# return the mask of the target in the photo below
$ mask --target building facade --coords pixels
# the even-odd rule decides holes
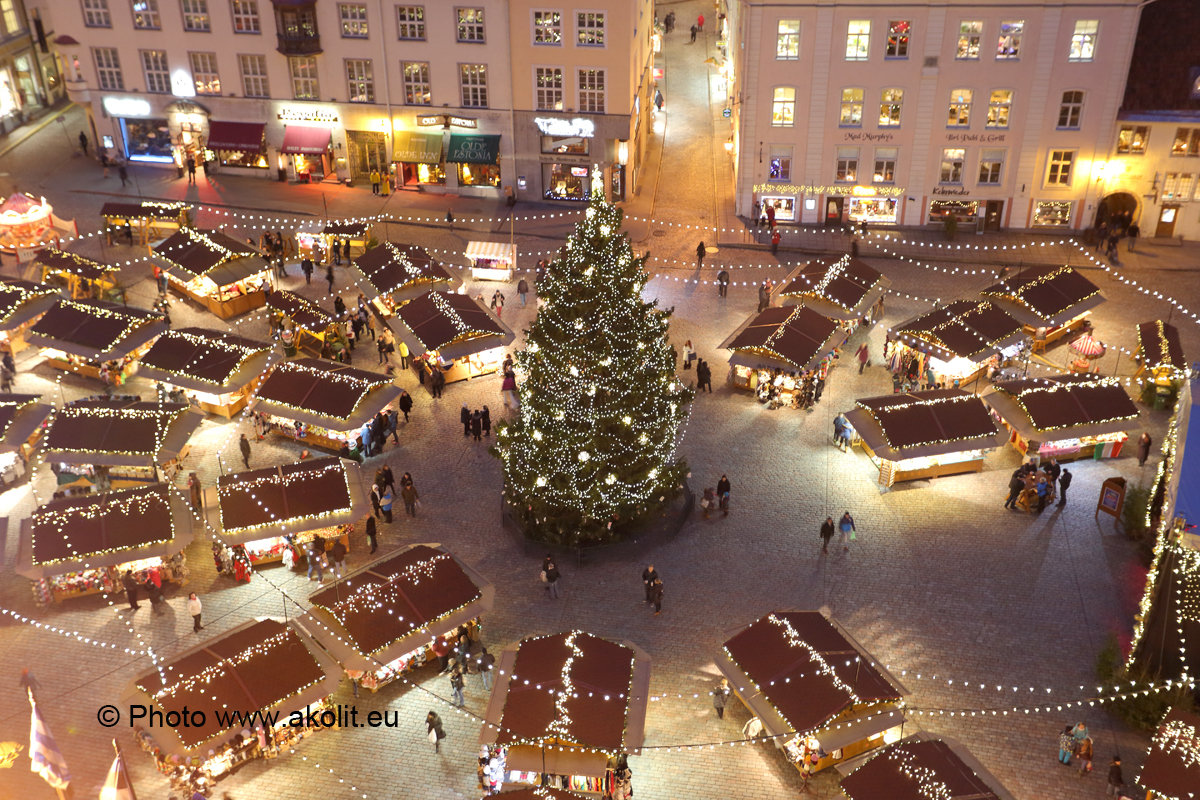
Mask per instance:
[[[738,214],[749,214],[754,202],[774,205],[777,220],[809,224],[881,223],[913,226],[946,224],[952,216],[958,229],[1014,229],[1073,230],[1092,225],[1113,122],[1119,107],[1139,16],[1138,0],[1071,0],[1051,5],[1018,0],[1000,0],[984,5],[958,0],[935,4],[881,4],[867,0],[734,0],[729,8],[734,171]]]
[[[0,0],[0,125],[5,132],[23,124],[37,107],[46,107],[60,97],[62,91],[57,69],[42,30],[33,24],[41,22],[27,14],[23,0]]]
[[[281,180],[366,180],[373,171],[391,172],[396,187],[457,194],[579,199],[571,181],[578,166],[598,164],[610,175],[618,172],[627,143],[639,129],[649,71],[652,12],[649,0],[599,0],[583,10],[514,0],[464,0],[463,4],[317,0],[34,0],[42,17],[53,17],[71,98],[88,109],[95,139],[114,156],[180,166],[185,159],[203,157],[218,170],[242,170]]]

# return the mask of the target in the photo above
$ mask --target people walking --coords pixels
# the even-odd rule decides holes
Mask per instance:
[[[307,555],[307,578],[312,581],[314,571],[316,574],[316,579],[318,583],[322,583],[325,563],[325,555],[323,541],[319,541],[315,539],[310,543]]]
[[[703,392],[703,391],[712,392],[711,385],[711,369],[705,360],[699,359],[697,366],[697,390]]]
[[[719,297],[723,297],[727,296],[727,290],[730,279],[729,273],[725,270],[721,270],[717,275],[718,295]]]
[[[1136,241],[1140,234],[1140,227],[1135,221],[1126,228],[1127,248],[1128,252],[1134,252]]]
[[[689,43],[695,43],[698,32],[697,26],[693,24],[690,28],[690,39]]]
[[[497,289],[494,293],[491,300],[491,307],[493,311],[498,317],[502,317],[503,306],[505,298],[503,294]]]
[[[334,293],[334,281],[335,283],[333,265],[331,264],[326,267],[326,279],[328,286],[328,293],[333,296]]]
[[[654,616],[660,615],[662,611],[662,603],[664,591],[663,583],[660,578],[656,578],[653,583],[651,589],[651,600],[655,609]]]
[[[1093,739],[1089,736],[1081,740],[1078,746],[1076,753],[1080,760],[1078,772],[1081,777],[1091,773],[1092,769],[1093,751]]]
[[[482,412],[477,409],[472,414],[470,420],[470,428],[474,441],[478,442],[482,441]]]
[[[827,517],[820,530],[820,537],[822,541],[822,553],[827,554],[829,545],[835,533],[835,526],[832,517]]]
[[[449,230],[453,232],[454,221],[454,217],[451,211],[448,209],[445,219],[447,223]]]
[[[394,501],[394,494],[391,488],[385,488],[382,493],[380,500],[380,505],[383,516],[385,522],[392,523],[393,519],[392,509]]]
[[[408,369],[410,352],[406,343],[402,340],[397,342],[401,364],[401,369]]]
[[[1059,490],[1059,501],[1056,507],[1061,508],[1066,505],[1067,492],[1072,480],[1072,474],[1068,469],[1064,468],[1061,473],[1058,480]]]
[[[426,719],[427,735],[430,742],[434,744],[435,753],[440,752],[440,743],[446,736],[441,719],[437,713],[432,710],[428,712]]]
[[[469,437],[471,434],[471,419],[472,415],[468,405],[464,403],[460,411],[460,421],[464,429],[464,437]]]
[[[84,156],[88,155],[89,140],[85,132],[81,131],[78,138]]]
[[[1074,745],[1074,740],[1072,734],[1072,726],[1066,725],[1059,737],[1059,745],[1058,760],[1060,764],[1066,765],[1070,766]]]
[[[856,539],[856,528],[853,518],[848,510],[847,510],[839,521],[838,525],[840,533],[839,540],[843,547],[844,552],[849,551],[849,543]]]
[[[489,653],[486,647],[481,647],[480,657],[477,660],[477,669],[481,679],[485,691],[491,692],[495,660],[495,657]]]
[[[698,269],[703,267],[703,262],[707,253],[707,249],[704,242],[700,241],[696,249],[696,257],[697,255],[696,266]]]
[[[723,719],[724,711],[731,691],[727,679],[722,678],[717,684],[712,693],[712,703],[718,717],[718,719]]]
[[[382,495],[382,488],[378,483],[372,486],[370,494],[370,500],[372,505],[374,518],[382,518],[382,513],[381,503]]]
[[[190,592],[187,602],[187,611],[193,620],[193,631],[197,633],[203,629],[201,622],[202,610],[202,603],[195,592]]]
[[[724,473],[716,485],[719,506],[724,514],[722,515],[728,517],[729,509],[731,485],[726,475]]]
[[[126,570],[122,578],[122,584],[124,588],[128,605],[130,610],[138,610],[140,606],[137,601],[139,585],[133,575],[131,570]]]
[[[781,232],[777,229],[771,234],[771,251],[772,255],[777,255],[779,246],[781,239]]]
[[[377,549],[377,527],[375,515],[368,515],[365,526],[365,534],[369,547],[369,554],[374,554]]]
[[[239,447],[246,469],[250,468],[251,445],[245,433],[242,433],[239,441]]]
[[[419,500],[419,495],[412,482],[408,481],[403,483],[400,489],[400,494],[405,507],[405,510],[408,515],[414,517],[416,516],[416,507]]]
[[[1106,796],[1118,796],[1124,787],[1124,783],[1123,774],[1121,766],[1121,760],[1119,756],[1114,756],[1110,763],[1107,781]]]
[[[400,412],[403,413],[405,423],[409,423],[409,416],[413,406],[413,401],[411,396],[406,390],[402,389],[401,394],[397,401],[397,405]]]
[[[1152,439],[1148,432],[1143,432],[1139,438],[1137,444],[1137,455],[1139,467],[1144,466],[1149,457],[1152,444]]]
[[[466,703],[463,694],[464,682],[461,669],[458,665],[455,665],[450,676],[450,683],[452,690],[452,704],[461,708]]]
[[[859,364],[859,375],[863,374],[865,368],[870,362],[870,352],[867,342],[863,341],[855,354]]]
[[[528,288],[528,284],[525,278],[523,277],[518,281],[517,291],[522,307],[526,307]]]
[[[649,564],[644,570],[642,574],[645,595],[644,602],[648,604],[652,602],[652,593],[651,588],[654,582],[659,577],[653,564]]]
[[[329,552],[329,558],[332,572],[337,579],[343,577],[346,570],[345,560],[347,555],[347,549],[340,539],[336,539]]]
[[[434,363],[430,365],[431,371],[431,376],[430,376],[432,396],[435,399],[440,399],[443,395],[446,380],[444,372],[438,364]]]
[[[197,169],[196,164],[196,158],[192,156],[185,156],[189,184],[196,184],[196,173]]]
[[[550,561],[545,567],[544,572],[546,577],[547,591],[550,599],[559,599],[559,581],[561,578],[561,574],[554,562]]]
[[[487,405],[484,405],[482,409],[481,418],[482,427],[484,436],[490,437],[491,419],[490,410]]]

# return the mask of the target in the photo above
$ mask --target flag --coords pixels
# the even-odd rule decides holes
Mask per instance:
[[[31,691],[29,697],[31,705],[31,722],[29,755],[31,759],[31,771],[39,775],[54,789],[64,790],[68,787],[71,777],[64,758],[46,724]]]
[[[113,743],[116,754],[99,796],[100,800],[136,800],[136,795],[126,769],[122,754],[114,738]]]

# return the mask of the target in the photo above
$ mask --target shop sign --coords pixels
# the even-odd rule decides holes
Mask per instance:
[[[151,105],[146,99],[127,97],[105,97],[103,101],[104,110],[113,117],[148,117],[151,112]]]
[[[459,127],[472,129],[476,129],[478,126],[476,119],[450,115],[449,118],[449,124],[453,127]]]
[[[969,190],[965,187],[941,186],[935,186],[931,192],[934,196],[935,195],[965,196],[970,194]]]
[[[595,133],[595,126],[593,121],[581,118],[569,120],[558,118],[535,118],[535,123],[541,133],[548,136],[563,137],[572,137],[593,138]]]
[[[306,108],[299,107],[285,107],[278,112],[277,119],[286,122],[302,122],[337,123],[339,119],[337,112],[332,109]]]
[[[878,142],[893,142],[896,136],[890,132],[881,132],[877,133],[868,131],[851,131],[843,133],[843,142],[865,142],[869,143]]]
[[[421,126],[428,127],[432,126],[457,127],[473,129],[477,129],[478,125],[477,120],[473,118],[469,118],[453,115],[418,115],[416,118],[416,125]]]
[[[809,194],[848,195],[867,190],[873,192],[875,196],[892,197],[898,197],[903,195],[906,191],[905,187],[889,186],[872,186],[868,187],[845,185],[818,185],[779,183],[759,183],[753,186],[753,192],[760,194],[796,195]]]
[[[1002,133],[949,133],[946,137],[946,142],[979,143],[1002,143],[1006,141],[1006,134]]]

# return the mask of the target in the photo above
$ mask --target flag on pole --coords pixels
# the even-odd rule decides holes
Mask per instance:
[[[107,776],[105,783],[99,795],[100,800],[137,800],[133,787],[128,775],[121,751],[114,738],[113,743],[116,754]]]
[[[39,775],[52,787],[58,790],[65,790],[69,785],[71,777],[64,758],[46,724],[31,691],[29,694],[31,709],[31,724],[29,753],[31,760],[31,771]]]

